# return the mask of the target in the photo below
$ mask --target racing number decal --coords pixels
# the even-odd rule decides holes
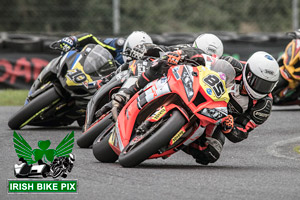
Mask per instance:
[[[68,73],[68,77],[76,83],[81,83],[87,80],[87,77],[86,76],[81,70],[77,69],[76,68],[75,72]]]
[[[224,86],[222,82],[216,75],[211,74],[207,76],[202,80],[214,91],[214,92],[217,98],[219,98],[225,93]]]

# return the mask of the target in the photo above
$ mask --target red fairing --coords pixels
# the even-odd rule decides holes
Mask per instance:
[[[223,101],[221,100],[215,101],[216,98],[211,98],[214,94],[212,90],[207,85],[204,89],[200,82],[204,77],[200,77],[200,69],[182,65],[178,66],[174,66],[169,69],[167,77],[164,77],[150,83],[142,90],[139,93],[135,94],[123,108],[118,117],[115,130],[113,133],[117,142],[110,144],[113,150],[118,154],[127,146],[132,138],[132,133],[134,133],[135,124],[137,120],[146,120],[152,122],[156,122],[150,117],[157,111],[157,119],[165,115],[174,109],[179,110],[186,119],[186,123],[173,141],[169,143],[170,148],[160,154],[156,154],[150,157],[153,158],[165,156],[167,157],[177,151],[175,147],[178,147],[192,135],[197,127],[194,124],[196,119],[198,125],[204,127],[210,124],[215,124],[219,121],[203,114],[203,109],[212,110],[216,108],[227,108],[227,101]],[[195,118],[191,124],[189,120]],[[177,103],[181,102],[181,106]],[[142,113],[147,113],[146,116]],[[139,119],[141,115],[143,118]],[[221,80],[219,76],[219,81]]]

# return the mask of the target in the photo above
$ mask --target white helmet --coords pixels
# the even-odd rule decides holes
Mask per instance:
[[[272,92],[278,81],[279,77],[279,66],[275,59],[271,55],[267,53],[262,51],[258,51],[251,56],[248,60],[243,70],[243,82],[249,96],[253,99],[260,99]]]
[[[123,52],[128,48],[132,49],[134,47],[139,44],[148,43],[153,43],[152,39],[151,38],[148,34],[143,31],[134,31],[128,36],[123,47]],[[128,57],[124,56],[123,57],[124,62],[126,62],[127,58]]]
[[[203,50],[206,54],[211,55],[217,55],[217,57],[221,57],[223,54],[223,44],[222,42],[216,35],[212,34],[200,34],[196,39],[193,44],[193,47]]]

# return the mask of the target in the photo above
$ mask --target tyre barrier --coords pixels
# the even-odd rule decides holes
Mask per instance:
[[[214,34],[215,35],[220,38],[221,41],[224,42],[229,42],[234,41],[239,37],[236,32],[220,31],[209,31],[208,33]]]
[[[54,50],[49,47],[52,42],[53,44],[53,42],[58,40],[62,38],[50,36],[44,36],[40,39],[42,39],[42,52],[47,53],[54,54],[58,54],[59,52],[58,50]]]
[[[60,39],[59,37],[49,36],[37,36],[25,34],[12,34],[4,32],[0,32],[0,50],[8,51],[13,52],[40,52],[52,54],[58,52],[49,48],[49,45],[54,41]],[[260,47],[261,46],[275,45],[280,46],[285,45],[292,39],[283,33],[262,33],[238,34],[234,32],[216,31],[210,31],[207,33],[211,33],[217,35],[226,45],[235,45],[239,43],[242,45],[252,45]],[[197,37],[205,32],[198,33],[172,33],[154,34],[150,34],[154,44],[165,45],[187,44],[185,43],[192,44]]]
[[[159,34],[149,34],[154,44],[161,44],[165,43],[165,38]]]
[[[192,33],[163,33],[162,36],[164,39],[163,45],[168,45],[185,44],[192,44],[196,38],[194,34]]]
[[[4,48],[3,47],[3,42],[5,35],[5,33],[0,32],[0,49]]]
[[[269,41],[269,37],[268,35],[258,34],[243,34],[245,35],[240,35],[237,39],[236,37],[236,42],[247,43],[256,43],[267,42]]]
[[[3,49],[15,52],[41,52],[42,50],[42,45],[43,43],[40,37],[31,35],[19,34],[3,34]]]

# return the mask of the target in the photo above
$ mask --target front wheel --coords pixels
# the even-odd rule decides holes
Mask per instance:
[[[142,162],[147,159],[152,155],[158,152],[159,149],[167,145],[172,138],[182,127],[186,122],[185,118],[182,115],[179,110],[173,110],[170,117],[156,130],[147,138],[137,143],[129,148],[128,144],[119,156],[119,163],[124,167],[134,167],[138,165]]]
[[[8,122],[8,125],[11,129],[16,130],[20,129],[29,123],[37,117],[50,106],[58,101],[59,101],[60,97],[58,93],[56,91],[54,87],[52,87],[41,94],[25,105],[16,113],[12,116]]]
[[[103,130],[108,126],[113,123],[114,123],[112,118],[111,115],[112,114],[108,114],[104,119],[97,121],[94,123],[93,123],[91,127],[90,127],[78,138],[77,143],[79,147],[83,148],[87,148],[91,146],[98,135],[100,135]]]
[[[109,131],[109,133],[103,137],[103,136],[100,135],[95,141],[95,142],[93,145],[93,153],[96,159],[104,163],[113,163],[118,159],[118,155],[113,151],[109,144],[109,139],[111,135],[111,131]]]

